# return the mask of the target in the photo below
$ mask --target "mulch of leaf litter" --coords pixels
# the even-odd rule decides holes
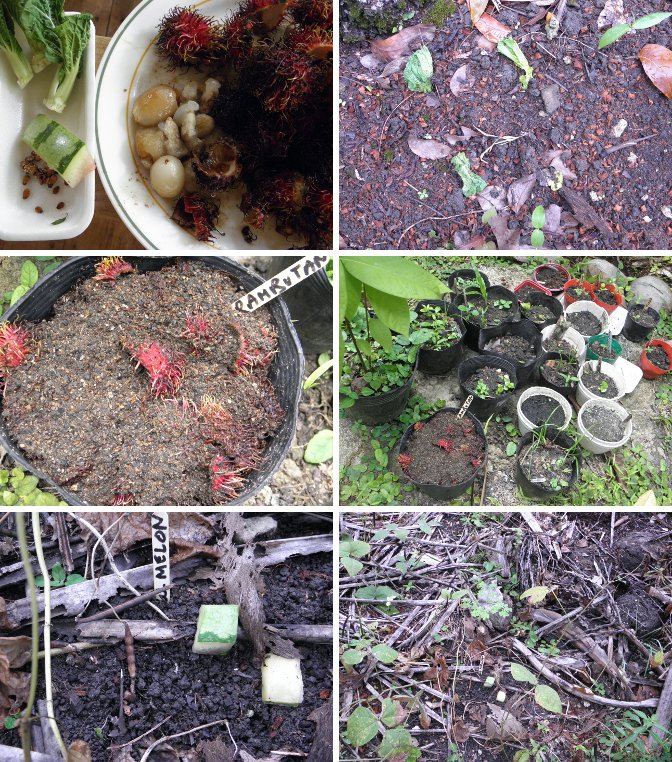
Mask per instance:
[[[672,163],[669,159],[672,134],[668,99],[650,82],[637,55],[646,43],[672,47],[672,20],[632,33],[598,52],[597,45],[601,32],[596,25],[605,0],[567,7],[557,38],[549,40],[544,31],[544,16],[551,8],[516,3],[492,14],[509,28],[535,71],[527,92],[520,89],[518,68],[496,51],[482,50],[484,39],[472,25],[466,3],[458,0],[457,13],[447,18],[428,46],[434,59],[433,93],[413,93],[406,88],[402,70],[380,77],[384,64],[369,70],[361,62],[370,49],[365,43],[341,44],[340,97],[341,172],[340,177],[341,247],[352,249],[434,249],[446,247],[482,248],[486,241],[496,241],[499,249],[530,245],[531,212],[537,204],[546,207],[545,247],[560,249],[668,249],[672,238]],[[463,197],[460,179],[450,165],[450,158],[462,150],[467,153],[473,171],[484,179],[500,205],[505,204],[492,226],[481,221],[483,210],[493,202]],[[431,138],[446,145],[465,129],[473,136],[450,147],[445,159],[422,160],[409,149],[409,138]],[[654,0],[624,0],[625,13],[629,20],[662,9]],[[450,90],[451,77],[466,63],[472,86],[455,96]],[[557,193],[546,184],[549,169],[564,174],[564,187]],[[613,131],[628,122],[619,138]],[[422,11],[412,21],[422,22]]]
[[[612,745],[612,732],[625,719],[625,707],[607,707],[607,700],[630,701],[645,715],[652,715],[665,678],[665,667],[651,665],[652,654],[667,653],[672,645],[670,609],[654,594],[669,590],[672,579],[672,527],[668,514],[613,515],[592,513],[510,514],[406,513],[380,514],[344,514],[340,532],[370,544],[365,571],[350,578],[342,569],[340,581],[340,641],[342,650],[363,637],[388,644],[399,653],[393,665],[367,660],[341,673],[341,728],[346,731],[347,719],[357,705],[380,715],[380,696],[393,698],[399,721],[409,730],[423,760],[461,759],[465,762],[510,762],[518,751],[540,749],[543,758],[575,762],[637,758],[633,746]],[[350,600],[361,585],[387,585],[396,592],[387,610]],[[346,742],[341,759],[374,758],[382,736],[355,752]],[[535,660],[580,693],[573,695],[539,672]],[[406,572],[399,571],[399,559],[422,559]],[[562,616],[562,627],[539,630]]]

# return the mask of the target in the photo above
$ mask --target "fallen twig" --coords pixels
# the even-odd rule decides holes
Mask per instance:
[[[154,748],[162,743],[217,725],[225,724],[237,754],[238,748],[231,734],[230,728],[227,720],[223,719],[195,727],[182,732],[163,737],[152,743],[145,751],[139,762],[146,762]]]
[[[657,134],[652,134],[638,139],[634,139],[611,147],[605,150],[605,154],[610,154],[623,149],[634,146],[641,142],[645,141],[658,136]]]
[[[665,737],[669,732],[670,726],[672,722],[672,668],[668,672],[659,701],[656,713],[657,719],[657,725],[653,726],[649,739],[651,748],[655,750],[662,742]]]
[[[650,596],[668,605],[672,605],[672,596],[659,589],[652,586],[649,588],[648,593]]]

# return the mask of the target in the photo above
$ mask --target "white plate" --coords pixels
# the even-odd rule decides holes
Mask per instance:
[[[21,135],[28,124],[37,114],[42,113],[58,122],[82,139],[92,153],[94,140],[95,28],[91,23],[91,38],[83,57],[83,68],[62,115],[49,110],[43,105],[57,66],[52,64],[33,78],[23,90],[18,87],[15,76],[4,55],[0,53],[0,102],[3,106],[0,121],[0,144],[4,147],[0,154],[0,175],[3,179],[3,202],[0,208],[0,239],[7,241],[31,241],[62,240],[75,237],[87,228],[93,218],[95,199],[95,173],[89,173],[76,188],[69,188],[64,181],[59,180],[60,191],[57,195],[33,178],[27,186],[22,185],[23,175],[20,163],[31,151],[21,140]],[[30,48],[18,28],[17,36],[25,52]],[[25,186],[31,191],[30,197],[24,200],[22,196]],[[41,215],[34,211],[38,205],[45,211]],[[64,201],[65,207],[57,211],[56,205]],[[51,223],[64,217],[65,221],[57,225]]]
[[[163,200],[152,190],[147,178],[147,172],[137,164],[134,148],[134,127],[131,113],[136,97],[150,87],[162,83],[176,83],[181,80],[205,78],[192,71],[185,74],[170,72],[155,54],[153,44],[159,22],[175,5],[175,0],[146,0],[127,17],[111,40],[99,67],[96,94],[96,152],[100,178],[115,209],[131,233],[148,249],[178,249],[182,250],[221,249],[287,249],[291,246],[287,239],[274,231],[272,223],[268,223],[263,231],[254,231],[258,239],[250,245],[242,237],[243,216],[238,207],[241,194],[226,194],[217,228],[225,235],[215,234],[212,243],[201,242],[170,219],[174,204]],[[225,18],[239,6],[238,0],[207,0],[196,5],[205,13],[216,18]]]

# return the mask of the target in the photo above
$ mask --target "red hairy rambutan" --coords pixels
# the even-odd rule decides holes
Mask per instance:
[[[172,220],[185,229],[191,230],[199,241],[210,241],[219,213],[217,203],[198,194],[185,193],[178,201],[171,216]]]
[[[103,258],[94,266],[97,274],[93,279],[99,281],[107,281],[114,282],[119,275],[131,273],[135,271],[133,266],[121,257],[112,256]]]
[[[314,60],[324,60],[333,56],[333,40],[331,32],[317,27],[310,27],[303,29],[297,29],[285,38],[285,43],[288,48],[294,49],[306,55]]]
[[[216,497],[225,501],[236,499],[245,485],[245,481],[241,470],[236,469],[231,459],[224,455],[219,454],[214,456],[211,462],[210,467],[212,490]]]
[[[130,345],[124,347],[137,362],[136,369],[141,366],[146,369],[150,378],[152,391],[156,397],[169,395],[174,396],[181,384],[184,376],[185,358],[181,353],[172,350],[157,342],[150,342],[136,348]]]
[[[185,322],[185,328],[181,335],[184,338],[190,343],[195,350],[201,350],[212,345],[218,336],[218,332],[207,318],[202,312],[187,314]]]
[[[291,7],[291,14],[298,23],[305,26],[319,26],[326,29],[333,25],[333,7],[332,0],[294,0]]]
[[[135,498],[134,494],[128,493],[120,493],[115,494],[112,506],[132,506],[136,505]]]
[[[315,188],[308,191],[305,197],[305,204],[313,210],[319,224],[330,229],[333,223],[333,195],[331,190]]]
[[[213,64],[221,57],[224,45],[222,24],[190,7],[178,7],[174,8],[164,17],[159,26],[159,33],[156,45],[159,52],[173,67],[206,66]]]
[[[398,457],[398,462],[401,469],[405,472],[410,465],[412,460],[411,456],[407,454],[400,454]]]
[[[7,368],[15,368],[22,364],[31,352],[34,342],[31,334],[29,330],[14,323],[6,321],[0,327],[0,367]]]
[[[276,0],[244,0],[241,4],[238,12],[242,17],[253,21],[255,28],[255,32],[259,34],[270,31],[276,28],[284,16],[289,2],[276,2]]]
[[[434,445],[439,447],[443,449],[447,452],[451,452],[454,448],[454,442],[443,439],[439,439]]]
[[[238,375],[250,375],[253,370],[258,367],[264,368],[270,365],[277,351],[273,349],[267,351],[259,347],[252,347],[246,338],[242,336],[242,343],[240,351],[234,365],[234,372]]]
[[[259,47],[258,57],[255,62],[256,74],[252,76],[255,83],[254,91],[265,109],[272,112],[285,112],[300,109],[321,87],[321,74],[316,62],[304,53],[286,46]]]

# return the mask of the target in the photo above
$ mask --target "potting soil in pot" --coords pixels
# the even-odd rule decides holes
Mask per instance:
[[[663,348],[659,346],[656,346],[646,350],[646,356],[650,363],[661,369],[666,370],[670,368],[669,360],[667,354]]]
[[[486,344],[484,349],[504,355],[523,364],[537,355],[533,346],[528,340],[521,336],[508,334],[493,339]]]
[[[562,482],[569,482],[572,475],[572,467],[574,460],[571,456],[567,456],[567,451],[549,440],[545,440],[538,443],[533,442],[521,451],[520,464],[522,469],[529,481],[543,487],[556,487],[559,489],[563,486]]]
[[[610,305],[617,305],[617,298],[614,293],[607,289],[600,289],[594,291],[595,298],[604,303]]]
[[[602,328],[601,320],[588,311],[578,311],[576,312],[570,312],[566,314],[566,319],[578,332],[584,336],[598,335]]]
[[[609,376],[597,370],[590,370],[587,366],[582,375],[582,384],[592,393],[602,398],[610,399],[618,396],[618,388],[614,380]]]
[[[653,315],[644,308],[644,306],[639,306],[630,310],[630,315],[633,320],[643,327],[650,328],[656,325],[657,321]]]
[[[550,308],[544,305],[533,305],[526,309],[523,307],[523,316],[535,323],[542,323],[555,317],[554,314]]]
[[[488,394],[477,394],[480,398],[493,397],[497,396],[497,390],[500,389],[500,394],[507,393],[513,390],[502,388],[511,380],[508,373],[500,369],[486,366],[481,368],[465,380],[464,385],[467,389],[476,394],[476,388],[480,381],[487,386]]]
[[[410,478],[419,483],[428,483],[449,486],[465,481],[475,470],[482,465],[485,454],[485,441],[476,430],[473,421],[467,418],[457,419],[456,414],[447,412],[435,416],[426,422],[416,423],[411,437],[407,440],[405,450],[399,457],[399,463],[402,469]]]
[[[594,341],[589,345],[589,349],[596,355],[603,358],[608,359],[615,359],[618,355],[614,348],[609,349],[608,345],[600,343],[599,341]]]
[[[237,313],[230,306],[237,296],[237,283],[225,273],[199,262],[184,261],[156,272],[124,274],[109,282],[88,279],[56,301],[53,318],[29,327],[39,345],[19,367],[12,368],[7,377],[3,413],[8,432],[29,460],[88,504],[202,505],[228,503],[244,489],[246,476],[262,462],[267,439],[279,426],[285,416],[267,375],[275,353],[276,335],[269,311],[264,307],[252,313]]]
[[[623,421],[614,412],[599,406],[593,406],[585,410],[582,416],[582,421],[585,428],[591,435],[605,442],[619,442],[625,434],[627,427],[627,423]]]
[[[483,327],[499,325],[510,315],[513,303],[509,300],[491,299],[487,304],[487,309],[484,315],[477,317],[474,315],[463,311],[463,318],[472,323],[477,324]],[[468,304],[480,310],[482,310],[485,304],[482,298],[478,296],[469,296]],[[508,307],[496,306],[494,301],[502,301],[509,305]]]
[[[576,345],[571,342],[563,338],[557,339],[551,336],[543,340],[542,345],[543,349],[548,352],[558,352],[562,354],[576,356]]]
[[[540,269],[536,275],[537,282],[550,289],[562,289],[568,278],[561,272],[551,267],[545,267]]]
[[[569,359],[560,358],[549,360],[541,366],[540,371],[541,375],[549,382],[559,387],[571,386],[575,384],[578,377],[579,366],[574,359]]]
[[[570,297],[576,301],[583,301],[581,300],[591,301],[592,299],[591,294],[582,287],[580,286],[572,286],[565,291]]]
[[[525,417],[536,426],[548,425],[558,427],[562,426],[565,421],[565,414],[561,405],[557,400],[547,395],[541,394],[536,394],[524,400],[521,406],[521,410]]]

